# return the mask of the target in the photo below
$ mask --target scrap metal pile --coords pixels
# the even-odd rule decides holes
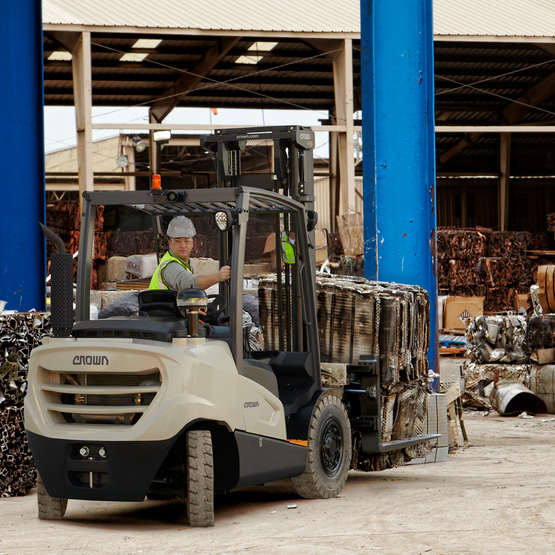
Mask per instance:
[[[555,413],[555,314],[532,316],[528,322],[523,316],[480,316],[470,321],[466,329],[467,349],[466,354],[468,358],[463,367],[466,383],[463,400],[467,408],[495,409],[501,414],[511,414],[525,411],[533,413]]]
[[[28,447],[23,420],[23,400],[27,385],[28,361],[31,349],[41,344],[43,337],[51,334],[50,314],[29,312],[13,314],[0,315],[0,426],[1,430],[0,445],[0,496],[7,497],[24,495],[36,484],[36,468]]]
[[[323,363],[356,363],[361,355],[378,355],[380,362],[380,374],[382,418],[382,442],[423,434],[427,411],[429,365],[426,356],[430,339],[429,297],[427,291],[416,286],[377,282],[352,277],[321,275],[316,277],[317,291],[317,315],[321,358]],[[285,306],[278,310],[277,275],[271,275],[259,281],[260,324],[263,330],[266,349],[275,349],[279,343],[279,319],[285,312]],[[355,458],[359,467],[365,470],[379,470],[401,465],[412,458],[422,456],[430,447],[426,445],[412,449],[381,454],[370,459],[361,457]]]
[[[74,254],[79,251],[80,223],[80,214],[79,203],[74,201],[61,201],[53,205],[48,205],[46,213],[46,226],[63,240],[67,252]],[[95,285],[98,285],[97,270],[98,263],[106,260],[107,250],[107,238],[103,231],[103,220],[104,207],[98,206],[95,222],[94,241],[93,280]],[[53,243],[47,241],[47,255],[48,265],[50,265],[51,255],[55,252],[56,248]],[[75,260],[74,265],[74,281],[76,281],[77,263]]]
[[[437,237],[438,285],[440,295],[463,296],[484,296],[484,312],[499,312],[517,309],[516,295],[528,292],[533,281],[534,265],[526,255],[527,250],[545,248],[547,237],[543,234],[533,234],[529,232],[499,232],[484,228],[439,228]]]

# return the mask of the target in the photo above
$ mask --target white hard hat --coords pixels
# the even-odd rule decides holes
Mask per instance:
[[[167,236],[171,238],[182,237],[193,237],[196,235],[196,231],[192,221],[188,218],[184,216],[177,216],[172,219],[169,224],[167,231]]]

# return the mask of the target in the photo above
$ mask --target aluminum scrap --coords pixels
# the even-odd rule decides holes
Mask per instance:
[[[28,360],[32,349],[42,344],[43,337],[51,335],[50,313],[30,312],[26,313],[4,314],[0,315],[0,427],[2,431],[0,439],[0,497],[7,497],[24,495],[35,486],[36,478],[35,465],[29,450],[23,422],[23,401],[27,386]]]
[[[490,410],[493,408],[489,397],[491,385],[503,380],[521,383],[527,387],[530,387],[530,380],[531,364],[520,364],[490,363],[482,364],[468,360],[463,365],[463,375],[465,382],[465,388],[462,394],[463,405],[465,408],[484,409]]]
[[[467,342],[467,355],[473,360],[480,363],[500,362],[505,363],[528,363],[529,357],[525,350],[525,343],[527,326],[525,316],[516,315],[510,316],[479,316],[472,319],[468,322],[465,333]]]

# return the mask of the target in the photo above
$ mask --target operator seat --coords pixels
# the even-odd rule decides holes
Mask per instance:
[[[138,294],[139,314],[144,313],[151,317],[178,317],[177,306],[176,302],[177,292],[168,290],[155,290],[146,290],[142,291]]]

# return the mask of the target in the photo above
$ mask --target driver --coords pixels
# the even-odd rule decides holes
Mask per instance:
[[[206,289],[211,286],[230,279],[231,273],[231,266],[222,266],[218,272],[211,274],[199,276],[194,275],[190,262],[190,254],[194,246],[195,227],[190,219],[184,216],[177,216],[172,219],[168,227],[167,234],[169,242],[169,250],[162,258],[151,279],[149,289],[164,289],[178,291],[183,289],[194,288]]]

